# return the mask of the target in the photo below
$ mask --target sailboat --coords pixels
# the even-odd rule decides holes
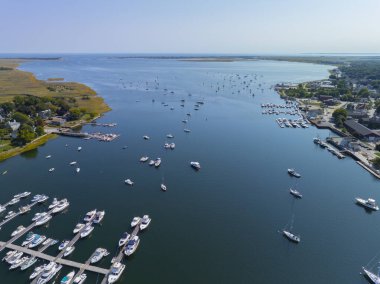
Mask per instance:
[[[300,240],[300,236],[292,232],[294,220],[294,216],[293,215],[292,220],[289,229],[288,229],[285,227],[282,231],[283,235],[290,241],[294,242],[295,243],[299,243],[301,239]]]

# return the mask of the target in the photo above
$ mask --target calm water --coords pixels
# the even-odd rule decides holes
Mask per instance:
[[[260,103],[282,103],[270,86],[278,82],[298,82],[327,77],[329,67],[309,64],[264,61],[227,63],[183,62],[171,60],[118,59],[107,56],[65,56],[63,61],[26,63],[20,68],[33,72],[40,78],[59,77],[88,84],[100,94],[112,108],[99,122],[118,122],[117,128],[107,128],[87,126],[83,130],[121,133],[121,137],[111,143],[105,143],[60,137],[33,151],[0,163],[0,172],[8,169],[8,175],[0,176],[1,188],[1,203],[5,203],[16,193],[27,190],[55,197],[66,197],[72,202],[68,211],[53,218],[48,227],[36,231],[61,240],[72,237],[72,229],[84,213],[94,208],[107,210],[102,226],[96,228],[89,239],[79,241],[70,259],[84,262],[97,247],[105,247],[114,253],[121,233],[129,228],[131,217],[148,213],[153,219],[149,229],[140,234],[140,246],[132,258],[126,260],[127,268],[119,283],[367,283],[359,274],[360,270],[380,249],[380,237],[379,214],[369,214],[353,203],[355,196],[371,197],[380,200],[379,183],[351,159],[339,160],[328,152],[315,146],[311,141],[315,135],[328,136],[329,132],[315,129],[280,129],[272,116],[261,115]],[[8,272],[6,264],[0,264],[1,283],[27,283],[30,272]],[[302,241],[298,246],[290,243],[278,233],[295,215],[294,231],[301,233]],[[303,200],[293,200],[287,189],[296,183],[286,172],[287,167],[295,167],[302,173],[297,187],[304,195]],[[5,241],[19,224],[29,225],[32,213],[6,224],[0,232],[0,238]],[[161,157],[163,162],[158,170],[138,161],[144,154],[152,158]],[[177,147],[173,152],[162,149],[167,133],[172,133]],[[241,81],[252,79],[255,74],[258,78],[252,82],[253,98],[247,89],[242,90]],[[201,162],[202,170],[196,173],[188,166],[191,159]],[[182,121],[189,111],[192,115],[186,127],[193,132],[184,134]],[[80,174],[75,174],[68,162],[77,160],[81,168]],[[194,102],[202,98],[205,102],[198,112],[193,110]],[[129,177],[136,183],[131,189],[122,182]],[[103,267],[109,267],[111,256],[99,263]],[[163,179],[168,188],[166,194],[159,190]],[[86,283],[97,283],[97,276],[92,274]],[[32,214],[45,209],[41,206],[34,208]],[[50,248],[47,253],[58,254],[56,248]],[[184,108],[180,107],[180,99],[186,99]],[[144,141],[142,135],[149,135],[152,140]],[[66,268],[60,274],[61,278],[70,269]],[[57,168],[53,174],[47,171],[52,167]],[[83,146],[82,152],[75,151],[78,146]],[[53,158],[44,159],[49,153]]]

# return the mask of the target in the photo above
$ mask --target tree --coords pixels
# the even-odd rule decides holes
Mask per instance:
[[[80,119],[80,118],[82,115],[82,113],[80,109],[76,108],[71,108],[73,109],[70,109],[68,116],[68,120],[76,120]]]
[[[12,141],[12,144],[22,146],[20,145],[25,145],[25,144],[30,142],[34,139],[36,138],[36,134],[31,126],[26,124],[24,124],[19,128],[17,137]]]
[[[16,120],[16,121],[21,123],[22,124],[26,124],[33,125],[33,123],[31,119],[25,114],[19,112],[15,112],[12,116],[12,119]]]
[[[41,135],[45,134],[44,129],[42,126],[37,126],[36,129],[36,131],[35,131],[37,135],[37,136],[41,136]]]
[[[347,119],[348,114],[347,110],[342,108],[339,108],[335,110],[332,115],[334,119],[336,126],[342,128],[343,126],[344,121]]]

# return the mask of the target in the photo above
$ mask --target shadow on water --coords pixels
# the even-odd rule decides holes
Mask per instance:
[[[37,157],[38,155],[38,148],[34,149],[31,150],[20,154],[20,156],[26,159],[33,159]]]

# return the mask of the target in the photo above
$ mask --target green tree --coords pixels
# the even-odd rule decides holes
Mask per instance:
[[[18,131],[18,133],[17,137],[11,142],[15,145],[25,145],[25,144],[30,142],[34,139],[36,138],[36,134],[31,126],[26,124],[22,124],[24,125],[21,125]]]
[[[41,135],[45,134],[44,129],[42,126],[37,126],[36,129],[36,131],[35,131],[37,135],[37,136],[41,136]]]
[[[348,113],[346,109],[342,108],[339,108],[335,110],[332,115],[334,119],[336,126],[342,128],[343,126],[344,121],[347,119]]]
[[[12,115],[12,119],[16,120],[16,121],[21,123],[22,124],[26,124],[33,125],[33,123],[31,119],[30,120],[29,116],[20,112],[16,112]]]

